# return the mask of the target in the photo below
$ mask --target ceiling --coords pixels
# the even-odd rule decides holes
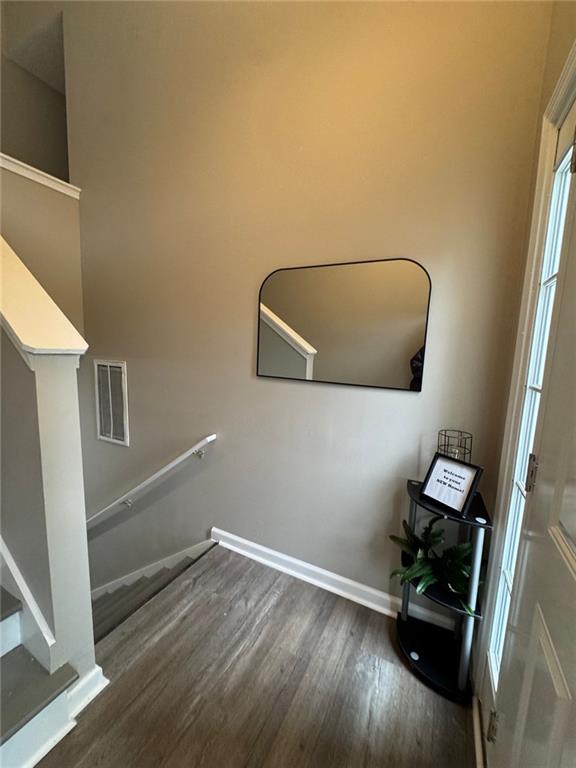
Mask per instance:
[[[65,81],[62,14],[58,13],[42,24],[34,28],[12,45],[4,37],[5,47],[5,56],[38,78],[60,93],[65,94]]]

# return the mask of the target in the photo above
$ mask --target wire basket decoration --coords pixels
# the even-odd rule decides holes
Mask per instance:
[[[448,457],[469,463],[471,463],[472,453],[472,441],[473,437],[471,433],[465,431],[454,429],[443,429],[438,432],[438,438],[437,451],[442,454]]]

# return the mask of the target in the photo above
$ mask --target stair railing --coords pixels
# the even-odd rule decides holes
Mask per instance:
[[[200,459],[204,457],[206,447],[217,439],[217,434],[210,434],[202,439],[155,472],[143,481],[88,518],[86,523],[89,530],[102,523],[123,509],[130,508],[136,500],[142,497],[154,486],[163,480],[167,475],[193,455]]]
[[[260,303],[260,318],[278,337],[282,339],[300,355],[305,360],[305,380],[313,380],[313,370],[315,357],[317,350],[294,329],[277,315],[268,307],[264,303]]]
[[[22,642],[34,644],[29,649],[49,671],[53,671],[69,661],[82,678],[99,670],[96,666],[92,631],[88,548],[85,524],[84,493],[77,372],[80,357],[87,351],[87,343],[5,240],[0,237],[0,319],[3,330],[34,376],[39,448],[39,470],[43,496],[43,517],[37,519],[34,534],[42,537],[46,552],[51,608],[49,617],[43,604],[45,622],[37,611],[34,617],[38,632]],[[3,525],[2,555],[14,574],[17,565],[24,581],[39,577],[30,563],[12,562],[9,547],[13,550],[14,530]],[[24,585],[19,584],[20,595],[32,609],[39,595],[28,594]],[[23,516],[21,525],[30,525],[30,520]]]

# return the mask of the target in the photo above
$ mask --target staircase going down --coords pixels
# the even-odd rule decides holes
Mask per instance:
[[[93,601],[93,614],[94,636],[96,642],[102,639],[169,584],[198,559],[186,557],[170,568],[165,567],[150,576],[143,576],[130,584],[122,586],[111,592],[105,593]]]
[[[53,718],[61,716],[66,720],[68,716],[66,699],[62,696],[78,678],[78,674],[69,664],[65,664],[51,674],[20,644],[20,625],[21,603],[6,590],[0,586],[0,631],[2,643],[2,655],[0,662],[1,693],[0,698],[0,744],[4,745],[9,739],[20,731],[24,734],[25,726],[44,711],[43,717]],[[14,764],[8,754],[3,751],[0,763],[8,767]]]

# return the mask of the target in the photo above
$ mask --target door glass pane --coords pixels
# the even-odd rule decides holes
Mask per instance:
[[[519,486],[515,483],[512,494],[512,500],[510,510],[510,535],[508,539],[505,543],[505,549],[502,568],[512,581],[513,578],[517,553],[525,502],[524,494],[520,490]]]
[[[547,345],[547,340],[549,335],[551,318],[556,287],[556,278],[552,277],[550,282],[545,284],[540,291],[534,331],[534,344],[533,351],[528,379],[528,384],[541,388]]]
[[[541,280],[545,281],[552,275],[557,273],[567,209],[570,180],[570,164],[572,152],[570,150],[560,165],[555,175],[551,202],[551,206],[544,255]]]
[[[503,649],[508,616],[510,605],[510,595],[508,591],[504,589],[501,596],[501,608],[499,618],[499,623],[498,632],[495,638],[495,642],[494,655],[496,663],[495,672],[498,678],[500,670]]]
[[[532,449],[540,398],[540,392],[526,387],[518,445],[516,467],[514,476],[514,480],[519,483],[524,487],[527,473],[529,455]]]

